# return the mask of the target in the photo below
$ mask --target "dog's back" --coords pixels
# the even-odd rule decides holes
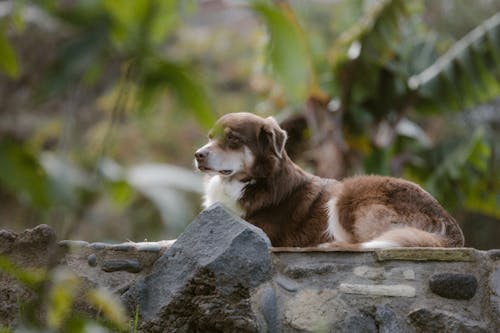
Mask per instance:
[[[361,176],[347,179],[342,182],[342,192],[337,201],[338,222],[351,236],[350,243],[364,243],[363,247],[382,247],[385,241],[385,246],[415,246],[456,247],[464,245],[464,237],[456,222],[431,195],[415,184],[406,180],[389,177],[375,176]]]

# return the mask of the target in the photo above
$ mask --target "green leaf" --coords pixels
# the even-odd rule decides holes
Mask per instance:
[[[279,7],[271,4],[260,2],[255,2],[252,6],[253,10],[259,15],[264,22],[267,28],[269,37],[268,46],[268,55],[272,70],[287,93],[294,101],[303,102],[307,96],[309,86],[311,82],[312,69],[306,42],[303,34],[298,24],[287,7]]]
[[[3,326],[0,326],[0,333],[9,333],[13,332],[8,328]]]
[[[13,78],[17,78],[20,74],[20,67],[18,63],[16,54],[12,46],[5,36],[4,28],[0,24],[0,69],[6,73],[9,77]]]
[[[151,1],[131,0],[105,0],[103,4],[110,14],[114,21],[112,32],[113,40],[120,45],[127,41],[131,34],[138,33],[139,27],[145,17],[148,13],[149,7]]]
[[[163,42],[167,35],[177,22],[177,19],[179,15],[176,10],[179,4],[177,0],[157,0],[154,5],[155,17],[151,23],[151,27],[150,31],[151,35],[151,40],[157,44]]]
[[[354,42],[359,42],[361,49],[360,56],[371,62],[382,64],[386,62],[391,56],[394,51],[394,47],[397,46],[397,40],[401,35],[400,23],[402,19],[408,16],[409,12],[403,0],[382,0],[376,2],[368,9],[359,22],[341,35],[336,42],[331,53],[334,67],[345,60],[348,50]]]
[[[103,313],[106,318],[114,326],[123,332],[127,327],[127,318],[125,310],[119,299],[112,293],[107,289],[102,287],[98,289],[93,289],[88,292],[87,297],[88,302]]]
[[[436,166],[434,167],[427,165],[429,172],[425,178],[425,188],[435,195],[437,199],[449,205],[458,203],[465,204],[469,210],[473,210],[497,216],[500,212],[496,203],[496,196],[498,196],[498,187],[488,185],[494,177],[490,174],[490,165],[492,153],[492,149],[485,138],[482,132],[479,130],[473,134],[472,138],[468,141],[457,144],[452,148],[447,147],[445,156],[438,161],[435,161]],[[477,198],[483,198],[483,201]]]
[[[56,330],[61,328],[65,319],[70,315],[75,296],[78,290],[79,281],[77,276],[68,269],[58,268],[53,271],[52,286],[49,292],[48,298],[47,317],[47,323],[49,327]]]
[[[409,78],[408,85],[418,93],[421,97],[425,97],[436,104],[441,104],[443,110],[460,110],[465,107],[492,99],[500,94],[500,64],[499,60],[500,41],[498,37],[500,33],[500,12],[481,24],[456,43],[442,56],[431,65],[420,73]],[[443,89],[434,89],[428,87],[435,87],[437,82]],[[457,95],[464,97],[462,101],[457,102]]]
[[[95,80],[100,74],[99,59],[102,55],[103,49],[108,47],[107,42],[107,26],[96,24],[92,29],[88,30],[73,38],[60,48],[57,59],[51,67],[43,85],[39,88],[38,97],[42,99],[53,94],[63,91],[79,83],[83,80],[90,84],[92,79]]]
[[[142,99],[142,104],[147,107],[159,92],[168,91],[174,95],[181,106],[192,112],[199,122],[199,123],[208,128],[213,125],[216,117],[204,88],[201,82],[201,78],[196,76],[189,67],[165,60],[161,59],[149,59],[146,63],[141,81],[141,85],[139,89],[139,98]]]
[[[18,197],[20,201],[26,201],[30,204],[38,208],[48,208],[51,201],[49,183],[46,175],[35,157],[26,147],[21,144],[6,140],[0,143],[0,185],[13,193]]]
[[[113,181],[106,184],[106,187],[111,198],[113,203],[119,208],[123,208],[127,206],[128,203],[132,200],[134,193],[133,188],[125,181]]]
[[[164,41],[165,37],[177,21],[178,13],[177,9],[178,5],[178,0],[105,0],[104,3],[106,9],[109,13],[113,20],[113,39],[118,45],[122,45],[128,42],[134,44],[139,47],[145,46],[156,45]],[[135,50],[140,52],[142,50]]]
[[[6,257],[0,255],[0,271],[5,273],[16,279],[29,287],[35,288],[46,279],[46,270],[41,268],[31,269],[25,269],[21,268],[14,264]]]

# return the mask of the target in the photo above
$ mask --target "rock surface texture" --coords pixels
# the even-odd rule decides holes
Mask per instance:
[[[271,248],[269,241],[262,231],[228,212],[221,205],[215,205],[200,214],[172,246],[170,242],[109,244],[78,241],[58,241],[50,227],[42,225],[18,234],[0,230],[0,253],[22,267],[42,267],[56,262],[67,267],[81,278],[81,288],[106,287],[118,295],[132,316],[138,306],[140,317],[140,332],[334,332],[500,332],[500,250],[495,250],[407,248],[360,252],[347,252],[318,249]],[[0,271],[0,325],[15,327],[19,300],[29,301],[32,294],[9,275]]]
[[[150,274],[144,279],[134,285],[122,297],[129,305],[138,302],[142,316],[141,327],[145,332],[256,332],[260,330],[257,319],[251,307],[251,295],[257,287],[271,280],[273,269],[269,248],[270,243],[263,231],[233,215],[219,205],[203,211],[177,240],[155,263]]]

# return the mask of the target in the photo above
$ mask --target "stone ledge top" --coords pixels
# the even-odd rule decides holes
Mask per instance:
[[[375,251],[378,261],[395,260],[424,261],[475,261],[476,257],[476,250],[472,248],[397,248],[393,249],[380,249]]]
[[[475,261],[477,254],[479,251],[472,248],[396,248],[387,249],[361,250],[344,249],[338,248],[333,249],[312,247],[299,248],[295,247],[276,247],[270,249],[274,253],[297,253],[326,252],[374,253],[377,261],[399,260],[408,261],[458,261],[460,262]]]
[[[90,243],[85,241],[77,240],[63,240],[58,242],[58,245],[74,249],[86,248],[94,250],[106,250],[128,252],[132,251],[147,252],[160,252],[169,248],[173,244],[174,240],[167,240],[155,242],[138,242],[110,243],[98,242]]]
[[[270,247],[270,251],[275,254],[294,253],[348,253],[353,254],[360,253],[372,253],[377,261],[390,261],[394,260],[409,261],[438,261],[461,262],[469,262],[476,261],[477,257],[485,254],[490,256],[494,260],[500,259],[500,250],[481,251],[473,248],[421,248],[417,247],[409,248],[369,249],[360,249],[360,250],[336,248],[302,247]],[[83,249],[116,251],[127,252],[148,252],[159,253],[167,249],[173,244],[175,240],[167,240],[155,242],[137,242],[109,243],[99,242],[91,243],[79,240],[63,240],[58,242],[59,246],[64,246],[73,249]]]

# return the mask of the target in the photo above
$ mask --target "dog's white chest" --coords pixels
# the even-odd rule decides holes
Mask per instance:
[[[226,180],[217,175],[209,178],[205,183],[205,194],[203,206],[206,208],[217,202],[224,204],[228,208],[241,217],[244,215],[244,211],[238,201],[246,184],[235,180],[232,181]]]

